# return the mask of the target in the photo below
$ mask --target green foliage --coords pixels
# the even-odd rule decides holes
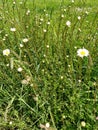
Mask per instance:
[[[96,117],[98,116],[98,50],[98,46],[97,42],[98,38],[97,26],[98,16],[98,11],[95,4],[91,4],[88,0],[86,4],[86,2],[80,1],[82,2],[75,1],[74,3],[65,1],[58,1],[53,0],[45,1],[28,1],[24,0],[22,1],[8,2],[5,0],[0,2],[0,43],[1,47],[0,52],[0,130],[33,130],[31,129],[37,130],[42,129],[49,130],[53,129],[54,130],[97,130],[98,126],[98,121]],[[77,55],[77,49],[85,48],[89,51],[89,55],[82,58]],[[49,121],[50,127],[48,128],[44,125]],[[10,49],[8,54],[6,49]],[[67,25],[68,22],[71,25]]]

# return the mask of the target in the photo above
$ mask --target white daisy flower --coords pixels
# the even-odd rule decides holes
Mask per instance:
[[[69,28],[71,26],[71,22],[68,20],[66,23],[66,24]]]
[[[77,51],[77,55],[82,58],[85,56],[87,57],[89,55],[89,51],[87,49],[83,48],[84,49],[78,49]]]
[[[22,41],[25,43],[27,43],[29,40],[26,38],[25,37]]]
[[[5,49],[4,51],[3,49],[3,55],[8,56],[10,54],[10,50],[9,49]]]
[[[78,20],[82,19],[80,18],[82,17],[78,16]]]
[[[22,72],[23,69],[20,67],[17,69],[18,72]]]
[[[16,30],[16,28],[10,28],[10,31],[15,32]]]
[[[45,128],[47,128],[51,127],[50,126],[49,122],[48,124],[47,122],[45,126],[47,127]]]
[[[85,121],[82,121],[81,124],[82,127],[85,127],[86,125]]]
[[[21,49],[24,45],[22,44],[20,44]]]

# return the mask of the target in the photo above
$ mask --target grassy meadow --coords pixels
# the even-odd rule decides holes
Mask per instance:
[[[98,130],[98,8],[98,4],[97,0],[38,0],[0,0],[0,130]]]

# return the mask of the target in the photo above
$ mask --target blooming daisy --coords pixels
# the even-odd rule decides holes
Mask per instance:
[[[82,127],[85,127],[86,125],[85,121],[82,121],[81,124]]]
[[[77,55],[82,58],[85,56],[87,57],[89,55],[89,51],[87,49],[83,48],[84,49],[78,49],[77,51]]]
[[[29,41],[27,38],[24,38],[22,41],[25,43]]]
[[[10,50],[9,49],[5,49],[4,51],[3,49],[3,55],[8,56],[10,54]]]
[[[23,69],[20,67],[17,69],[18,72],[22,72]]]
[[[10,28],[10,29],[11,32],[15,32],[16,30],[16,28]]]
[[[71,22],[69,21],[67,21],[66,24],[69,28],[71,24]]]

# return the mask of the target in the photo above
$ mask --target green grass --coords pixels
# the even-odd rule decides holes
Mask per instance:
[[[98,5],[97,0],[92,1],[88,0],[85,2],[76,0],[73,4],[69,1],[51,0],[37,0],[32,2],[31,0],[23,0],[22,5],[19,0],[15,4],[11,1],[6,1],[0,0],[0,46],[1,44],[0,53],[0,130],[38,130],[42,129],[41,127],[46,130],[97,130],[98,128],[98,120],[95,118],[98,117],[98,49],[98,11],[97,7]],[[89,55],[82,58],[77,55],[77,50],[84,47],[89,51]],[[10,49],[10,53],[8,56],[4,55],[4,50]],[[66,24],[67,20],[71,22],[71,26],[69,28]],[[50,127],[46,129],[45,124],[49,121]],[[16,31],[14,32],[9,29],[16,28]],[[26,42],[22,42],[25,37],[28,41]],[[23,69],[19,73],[19,68]],[[79,15],[81,19],[78,20]],[[83,127],[82,123],[85,122]]]

